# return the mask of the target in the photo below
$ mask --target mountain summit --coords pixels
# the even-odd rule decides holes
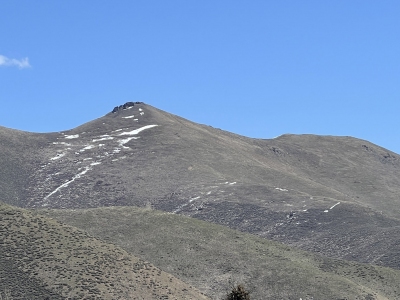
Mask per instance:
[[[398,196],[400,192],[400,159],[399,155],[366,141],[350,137],[303,135],[284,135],[274,139],[252,139],[204,125],[197,124],[140,102],[128,102],[102,117],[67,131],[42,134],[23,132],[4,128],[0,128],[0,163],[2,167],[0,197],[9,204],[25,208],[49,208],[72,209],[118,206],[150,207],[174,214],[181,214],[226,226],[332,257],[371,263],[400,269],[400,251],[395,245],[400,242],[400,208]]]

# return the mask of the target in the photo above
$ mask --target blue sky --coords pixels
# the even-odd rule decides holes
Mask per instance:
[[[43,132],[66,130],[103,115],[116,106],[129,101],[143,101],[151,105],[194,121],[251,137],[270,138],[286,133],[303,134],[346,135],[366,139],[400,154],[399,130],[400,126],[400,1],[294,1],[223,1],[150,1],[102,1],[6,0],[1,2],[0,35],[0,125],[28,131]]]

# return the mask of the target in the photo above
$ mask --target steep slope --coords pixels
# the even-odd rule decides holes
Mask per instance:
[[[0,293],[7,291],[12,299],[207,299],[196,290],[167,273],[111,244],[103,242],[74,227],[64,225],[54,220],[6,205],[0,204]]]
[[[71,210],[39,210],[38,213],[52,217],[85,230],[98,237],[117,244],[129,252],[154,263],[170,273],[198,288],[214,299],[220,299],[228,289],[230,280],[244,284],[251,292],[252,299],[376,299],[398,299],[400,295],[400,271],[381,267],[324,258],[317,255],[313,255],[273,242],[221,226],[178,215],[157,211],[132,207],[109,207],[107,208]]]
[[[19,164],[22,179],[8,180],[7,202],[30,208],[83,208],[107,206],[149,206],[169,212],[186,215],[277,240],[330,256],[400,268],[399,230],[400,222],[400,156],[368,142],[348,137],[301,135],[285,135],[272,140],[251,139],[186,120],[141,103],[127,105],[70,131],[40,135],[24,133],[17,141],[25,147],[17,157],[23,157]],[[11,136],[10,132],[4,129],[0,139]],[[17,146],[9,146],[9,153]]]
[[[5,199],[8,203],[20,206],[26,205],[26,199],[28,195],[25,188],[29,185],[29,175],[33,173],[35,167],[41,163],[42,159],[39,154],[43,147],[48,144],[47,139],[52,134],[46,134],[46,135],[31,133],[5,128],[0,126],[0,199]]]

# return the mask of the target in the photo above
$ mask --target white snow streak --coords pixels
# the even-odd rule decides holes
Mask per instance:
[[[93,166],[98,165],[102,163],[100,162],[94,162],[89,165]]]
[[[139,108],[139,111],[143,111],[143,109]]]
[[[113,137],[108,136],[106,137],[105,137],[97,139],[93,139],[92,142],[104,141],[105,140],[111,140],[115,138]]]
[[[54,145],[61,144],[67,146],[73,146],[69,143],[63,142],[53,142]]]
[[[135,135],[139,133],[144,130],[154,127],[159,126],[157,125],[148,125],[144,126],[138,129],[133,130],[129,132],[125,132],[118,134],[121,135]]]
[[[179,206],[178,208],[173,211],[173,213],[177,213],[180,212],[183,208],[187,206],[195,200],[199,199],[201,197],[199,196],[196,197],[189,199],[190,200],[186,203]]]
[[[144,115],[144,112],[140,112],[140,115]]]
[[[189,203],[193,202],[193,201],[198,199],[201,197],[199,196],[194,198],[193,198],[189,200]]]
[[[330,210],[331,210],[336,206],[340,204],[340,202],[337,203],[331,207],[330,206]]]
[[[51,160],[55,160],[59,159],[67,154],[65,153],[59,153],[54,157],[49,159]]]
[[[79,138],[79,134],[75,134],[77,135],[65,135],[64,138],[68,139],[72,139]]]
[[[94,146],[93,145],[89,145],[85,147],[78,151],[82,152],[86,150],[88,150],[94,148]]]
[[[285,189],[276,187],[275,189],[280,191],[284,191],[285,192],[289,190]]]
[[[79,178],[90,170],[93,169],[89,166],[88,166],[81,172],[77,174],[70,180],[66,182],[58,187],[52,192],[45,197],[44,196],[44,200],[46,200],[51,196],[57,192],[61,189],[68,186],[68,185],[74,181]]]
[[[134,115],[130,115],[132,116],[123,117],[121,118],[129,119],[130,118],[134,118]]]
[[[133,139],[137,139],[140,137],[128,137],[130,138],[123,139],[118,141],[120,147],[122,147],[126,149],[129,149],[129,147],[125,146],[123,146],[131,140]]]

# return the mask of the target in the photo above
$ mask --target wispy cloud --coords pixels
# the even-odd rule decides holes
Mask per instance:
[[[15,66],[19,68],[19,69],[28,68],[32,66],[29,64],[29,60],[27,57],[22,59],[14,59],[6,57],[7,56],[0,55],[0,66]]]

